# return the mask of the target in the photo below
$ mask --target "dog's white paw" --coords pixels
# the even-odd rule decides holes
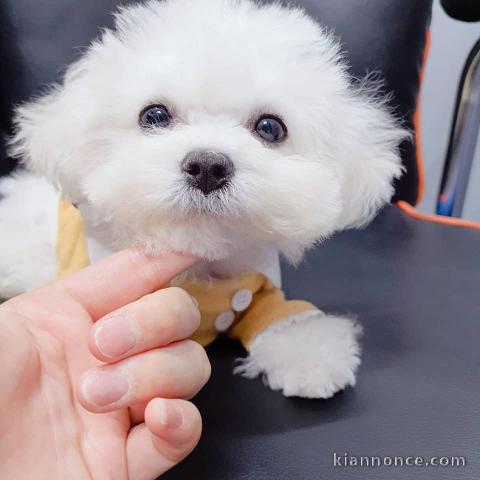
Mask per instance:
[[[349,318],[327,315],[320,311],[309,311],[287,317],[265,330],[254,339],[250,347],[250,354],[235,368],[235,372],[252,379],[262,374],[266,384],[275,390],[282,390],[285,396],[296,396],[308,398],[329,398],[338,391],[355,384],[357,370],[360,364],[360,350],[358,339],[362,328]]]

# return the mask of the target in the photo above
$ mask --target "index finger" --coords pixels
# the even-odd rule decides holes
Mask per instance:
[[[115,254],[79,272],[67,277],[59,282],[59,286],[64,289],[87,310],[94,321],[110,312],[134,301],[165,286],[175,277],[198,262],[198,258],[186,254],[170,253],[158,256],[149,255],[139,248],[131,248]]]

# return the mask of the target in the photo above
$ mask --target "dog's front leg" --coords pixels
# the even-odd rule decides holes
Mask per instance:
[[[248,348],[249,354],[234,371],[250,379],[262,375],[269,386],[275,390],[281,390],[285,396],[296,396],[308,398],[329,398],[340,390],[355,384],[357,370],[360,364],[360,350],[358,339],[362,328],[349,318],[325,314],[317,309],[295,314],[282,319],[266,329],[253,339]]]

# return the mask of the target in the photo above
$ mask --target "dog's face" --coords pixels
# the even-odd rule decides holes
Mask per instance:
[[[124,9],[117,17],[116,32],[107,31],[67,73],[63,84],[45,96],[17,110],[17,132],[12,144],[12,153],[23,158],[30,168],[45,175],[86,212],[89,222],[97,224],[110,243],[122,246],[138,241],[155,249],[185,250],[212,259],[227,257],[236,249],[257,242],[271,242],[293,260],[316,241],[340,229],[365,223],[392,195],[391,181],[400,174],[398,143],[406,136],[378,101],[359,87],[351,85],[334,40],[301,11],[284,9],[274,5],[259,7],[246,0],[172,0]]]

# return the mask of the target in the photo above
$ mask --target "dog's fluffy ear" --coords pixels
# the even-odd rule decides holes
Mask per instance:
[[[343,116],[339,121],[337,134],[341,136],[338,140],[339,155],[344,166],[343,177],[343,207],[337,226],[338,230],[365,226],[374,217],[378,210],[390,201],[394,193],[393,182],[403,174],[399,147],[402,141],[409,139],[411,135],[390,112],[387,106],[388,99],[377,94],[378,86],[369,87],[363,83],[351,88],[344,104]]]
[[[90,122],[93,108],[88,89],[81,80],[85,72],[83,59],[69,68],[62,84],[51,87],[49,91],[27,103],[17,107],[14,117],[14,134],[9,141],[9,154],[13,157],[19,159],[30,171],[43,175],[57,187],[76,189],[75,182],[68,186],[68,179],[64,177],[64,172],[69,172],[71,177],[74,170],[75,159],[88,154],[85,150],[85,143],[82,139],[82,133],[86,131]]]

